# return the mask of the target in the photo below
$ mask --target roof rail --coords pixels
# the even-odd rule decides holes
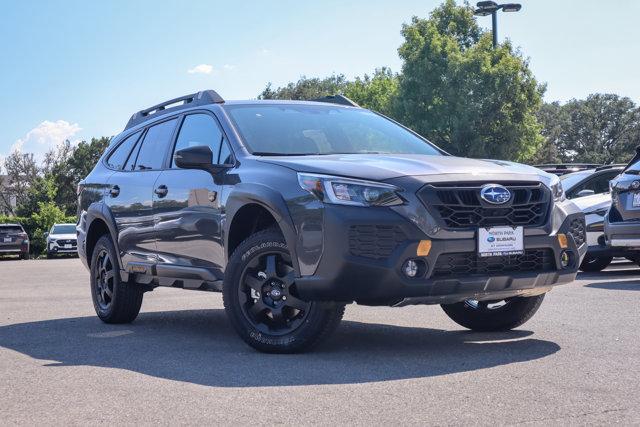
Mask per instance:
[[[320,102],[329,103],[348,106],[355,107],[360,107],[359,105],[350,99],[343,95],[329,95],[321,98],[311,99],[310,101],[316,102]]]
[[[596,168],[595,170],[597,171],[614,168],[620,167],[621,168],[627,165],[625,164],[606,164],[608,165],[603,165]]]
[[[134,113],[126,125],[125,130],[135,126],[149,119],[171,112],[190,107],[219,103],[224,103],[224,99],[219,94],[213,90],[205,90],[166,101],[143,110]],[[172,104],[183,103],[180,105],[171,106]]]

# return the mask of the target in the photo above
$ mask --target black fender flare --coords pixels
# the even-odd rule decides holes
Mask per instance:
[[[228,253],[229,244],[228,240],[230,227],[237,212],[243,207],[249,204],[256,204],[262,206],[274,217],[282,232],[291,255],[293,267],[298,277],[300,272],[296,249],[297,241],[297,233],[286,203],[281,194],[277,191],[265,185],[257,184],[242,183],[234,186],[226,201],[225,218],[223,229],[224,236],[223,236],[225,256],[228,261],[231,254]]]
[[[87,209],[85,216],[87,238],[93,222],[97,219],[101,220],[106,224],[117,253],[119,265],[123,268],[122,263],[121,254],[118,243],[118,236],[116,223],[112,213],[108,206],[103,202],[93,202]],[[87,263],[91,262],[88,258]]]

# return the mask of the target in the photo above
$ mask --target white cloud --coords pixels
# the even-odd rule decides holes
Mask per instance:
[[[211,74],[213,70],[213,66],[208,64],[200,64],[186,71],[190,74]]]
[[[236,66],[231,64],[224,64],[223,67],[225,70],[232,70],[236,68]]]
[[[34,153],[35,160],[39,162],[43,160],[45,154],[50,150],[56,148],[66,140],[71,140],[72,137],[82,130],[80,126],[76,123],[70,123],[64,120],[51,121],[45,120],[36,127],[28,132],[24,137],[19,139],[12,145],[8,154],[17,151],[25,153]]]

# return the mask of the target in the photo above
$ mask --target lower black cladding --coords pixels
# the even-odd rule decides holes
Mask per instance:
[[[543,272],[555,270],[556,267],[554,254],[552,249],[527,249],[523,255],[511,255],[492,257],[481,257],[475,252],[447,253],[442,254],[438,257],[431,276],[433,278],[443,278],[447,276],[454,276],[478,274],[483,275],[487,275],[505,273],[538,271]]]

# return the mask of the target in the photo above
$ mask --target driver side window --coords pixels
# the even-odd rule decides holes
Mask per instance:
[[[223,135],[214,118],[207,114],[200,113],[196,114],[191,114],[186,116],[181,126],[174,150],[174,154],[179,150],[191,147],[204,145],[210,147],[213,154],[213,163],[217,162]],[[172,157],[172,168],[176,168],[175,162]]]

